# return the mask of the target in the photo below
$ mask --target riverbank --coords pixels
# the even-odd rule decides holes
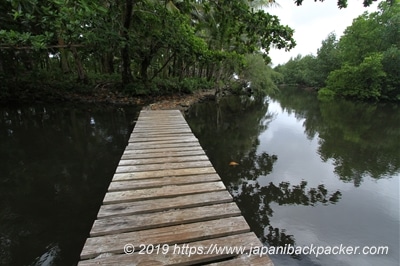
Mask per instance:
[[[177,109],[182,111],[186,111],[192,104],[205,100],[210,99],[215,99],[215,90],[200,90],[195,92],[191,94],[170,95],[158,97],[152,102],[143,108],[149,110],[166,110]]]
[[[213,99],[215,96],[215,90],[197,90],[190,94],[186,93],[180,93],[161,95],[147,95],[131,96],[125,93],[107,88],[99,88],[92,92],[82,92],[59,90],[53,90],[37,88],[38,89],[32,90],[14,91],[14,93],[5,97],[0,97],[0,105],[16,104],[39,103],[48,103],[67,102],[81,104],[133,105],[140,106],[148,110],[157,110],[177,109],[185,112],[193,103],[208,99]]]

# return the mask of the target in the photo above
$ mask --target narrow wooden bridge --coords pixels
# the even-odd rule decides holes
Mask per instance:
[[[109,188],[82,251],[80,265],[205,265],[273,265],[268,256],[250,255],[251,251],[262,246],[259,240],[250,229],[237,206],[210,162],[179,110],[148,111],[142,110]]]

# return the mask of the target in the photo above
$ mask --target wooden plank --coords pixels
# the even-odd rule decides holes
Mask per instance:
[[[151,145],[143,145],[130,143],[126,146],[126,150],[135,150],[146,149],[146,150],[150,149],[154,149],[173,148],[177,148],[182,147],[182,143],[173,143],[157,144],[155,143]],[[201,145],[197,142],[199,141],[194,141],[190,142],[185,142],[183,143],[187,146],[199,146]]]
[[[152,158],[130,159],[123,159],[119,162],[119,166],[127,166],[140,165],[153,164],[174,163],[178,163],[194,161],[208,161],[208,157],[205,155],[189,155],[187,156],[166,156],[159,158]]]
[[[161,266],[162,265],[197,265],[226,258],[236,257],[237,253],[231,254],[225,248],[225,252],[212,252],[214,247],[244,247],[244,253],[248,253],[250,247],[260,246],[260,242],[252,232],[235,235],[193,242],[185,244],[166,246],[164,246],[164,249],[160,248],[160,253],[155,251],[151,254],[139,254],[140,249],[136,252],[132,254],[110,254],[106,257],[83,261],[78,264],[79,266],[98,265],[124,265],[128,266],[147,265]],[[254,265],[250,263],[245,263],[243,264],[229,264],[232,265]],[[250,262],[257,262],[257,257],[253,260],[246,260]],[[204,251],[193,254],[195,247],[197,251]]]
[[[233,202],[227,203],[198,207],[171,210],[162,212],[132,215],[128,216],[122,216],[100,219],[95,221],[90,233],[90,237],[97,236],[115,234],[149,229],[153,228],[170,226],[174,225],[205,221],[214,219],[218,219],[236,216],[240,216],[241,212],[237,207],[236,203]]]
[[[197,207],[201,206],[221,203],[232,202],[233,200],[232,196],[226,191],[217,191],[211,192],[171,197],[166,200],[165,198],[145,200],[141,201],[127,202],[115,204],[102,205],[98,213],[98,218],[100,219],[108,217],[122,216],[127,215],[143,213],[147,213],[165,211],[171,209],[178,208],[182,208]]]
[[[141,128],[165,128],[188,127],[188,125],[185,120],[179,119],[175,119],[177,120],[168,120],[164,121],[164,120],[153,122],[149,122],[145,121],[137,123],[135,126],[136,129],[136,127]]]
[[[214,220],[159,228],[140,231],[135,232],[131,232],[88,238],[81,253],[81,259],[85,259],[94,258],[103,253],[122,253],[124,246],[128,243],[132,244],[137,250],[141,244],[147,245],[152,244],[156,245],[171,244],[178,244],[201,240],[214,238],[249,232],[250,230],[248,225],[242,216]]]
[[[159,118],[147,118],[141,119],[137,121],[136,125],[153,125],[168,126],[178,124],[188,125],[183,117],[161,117]]]
[[[222,182],[209,182],[203,183],[186,185],[164,186],[165,187],[134,190],[112,192],[108,192],[103,200],[103,204],[109,204],[130,201],[149,199],[165,197],[170,197],[180,195],[184,195],[215,191],[222,190],[226,189]]]
[[[161,114],[165,116],[167,115],[174,116],[179,116],[181,114],[179,110],[174,109],[172,110],[141,110],[140,114],[143,116],[150,115],[148,116],[155,115],[159,116],[159,114]]]
[[[196,140],[198,139],[194,137],[193,134],[184,134],[186,135],[181,134],[178,136],[174,135],[160,136],[154,136],[142,135],[141,137],[133,136],[130,137],[129,142],[148,142],[157,141],[176,140],[186,140],[190,139],[192,140]]]
[[[143,147],[157,145],[166,144],[179,143],[180,145],[184,145],[188,142],[198,142],[197,138],[193,137],[189,138],[181,138],[171,139],[152,141],[143,141],[137,142],[139,141],[133,142],[129,142],[128,146],[135,147],[139,147],[137,148]]]
[[[140,117],[151,116],[155,116],[159,117],[160,114],[164,116],[180,116],[181,118],[181,114],[179,110],[141,110],[140,114],[142,116]]]
[[[155,138],[160,138],[173,137],[175,138],[193,136],[193,133],[186,133],[164,134],[154,134],[138,133],[134,132],[130,135],[130,139],[136,139],[134,138],[141,139],[145,139],[150,138],[148,139]]]
[[[134,179],[156,178],[156,177],[179,176],[188,175],[205,174],[216,173],[214,168],[212,167],[204,167],[200,168],[193,168],[179,169],[161,170],[144,172],[126,173],[118,173],[114,174],[113,179],[114,181],[118,181]]]
[[[121,181],[112,181],[109,186],[108,190],[109,192],[114,191],[130,190],[148,188],[165,186],[170,185],[174,185],[191,184],[207,182],[220,181],[219,175],[215,174],[206,174],[202,175],[177,176],[169,177],[162,177],[156,178],[144,179]]]
[[[144,129],[138,129],[134,131],[137,133],[145,133],[152,134],[156,135],[163,134],[187,133],[192,132],[190,128],[188,127],[186,128],[168,129],[161,130],[157,129],[152,130]]]
[[[203,206],[213,204],[230,202],[234,200],[231,195],[226,191],[216,191],[214,192],[210,192],[172,197],[165,201],[165,198],[145,200],[141,201],[136,201],[120,203],[114,204],[102,205],[97,216],[100,219],[107,217],[111,217],[129,215],[133,214],[157,212],[169,210],[175,208],[186,208]]]
[[[208,157],[204,155],[189,155],[187,156],[167,156],[155,158],[150,158],[128,159],[121,159],[118,165],[120,166],[141,165],[152,164],[175,163],[185,162],[192,161],[201,161],[208,160]]]
[[[207,159],[206,161],[202,160],[203,161],[193,161],[181,162],[159,163],[152,164],[136,165],[118,166],[116,170],[116,173],[120,173],[141,172],[147,171],[164,170],[176,169],[195,168],[208,167],[212,167],[212,165]]]
[[[262,256],[256,255],[244,255],[237,257],[237,258],[219,262],[209,264],[207,265],[214,266],[224,266],[241,265],[262,266],[272,266],[274,265],[270,258],[266,255]]]
[[[145,123],[141,122],[136,124],[135,126],[135,130],[138,129],[160,129],[164,130],[167,129],[167,130],[171,129],[180,128],[190,128],[186,122],[185,120],[179,119],[180,120],[167,121],[161,120],[149,123]]]
[[[159,153],[172,153],[184,151],[203,151],[203,150],[200,145],[196,145],[194,146],[174,147],[168,147],[164,148],[160,147],[157,149],[151,148],[149,149],[133,150],[126,149],[124,152],[123,156],[126,155],[138,154],[142,154]]]
[[[156,125],[150,126],[142,126],[136,127],[135,125],[135,132],[149,132],[170,131],[174,132],[178,131],[180,134],[180,132],[184,132],[189,130],[191,131],[190,127],[187,124],[185,125],[164,126],[160,126]]]
[[[122,155],[121,160],[147,159],[151,158],[153,159],[157,158],[170,157],[190,156],[201,155],[205,155],[204,151],[200,148],[201,149],[195,149],[184,151],[168,151],[160,152],[154,151],[156,152],[141,153],[127,152]],[[153,151],[155,150],[150,150]]]
[[[165,131],[161,132],[136,132],[131,134],[130,138],[135,137],[149,137],[153,138],[158,137],[166,137],[181,136],[185,136],[188,134],[194,134],[191,132],[187,132],[189,131],[183,132],[171,132]]]

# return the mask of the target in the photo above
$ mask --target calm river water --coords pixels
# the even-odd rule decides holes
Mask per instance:
[[[399,189],[400,167],[400,107],[393,105],[376,105],[345,102],[320,104],[312,94],[292,92],[278,97],[258,100],[237,97],[225,98],[217,104],[211,102],[195,105],[186,117],[219,174],[235,198],[252,229],[266,245],[319,246],[389,246],[388,255],[316,255],[271,255],[275,265],[399,265]],[[91,106],[47,105],[0,108],[0,265],[75,265],[81,250],[125,146],[139,108],[108,108]],[[228,166],[232,160],[240,164],[236,167]]]
[[[48,106],[35,105],[22,107],[0,107],[0,265],[76,265],[79,255],[125,146],[133,126],[132,122],[137,116],[138,109],[132,108],[110,108],[91,106],[74,106],[68,105]]]
[[[246,97],[234,97],[222,99],[219,104],[204,103],[194,106],[186,118],[216,169],[234,197],[252,229],[267,246],[305,247],[320,246],[326,249],[330,247],[359,247],[353,255],[272,255],[275,265],[399,265],[399,236],[400,122],[400,106],[389,104],[366,104],[343,101],[332,103],[319,103],[313,94],[296,91],[284,91],[279,97],[256,100]],[[367,255],[357,254],[365,247],[375,254],[381,246],[388,247],[388,255]],[[233,161],[240,164],[234,167],[228,164]]]

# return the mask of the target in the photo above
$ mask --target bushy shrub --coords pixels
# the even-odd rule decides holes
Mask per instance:
[[[329,101],[333,100],[335,96],[335,92],[327,88],[323,88],[318,91],[318,99],[321,101]]]

